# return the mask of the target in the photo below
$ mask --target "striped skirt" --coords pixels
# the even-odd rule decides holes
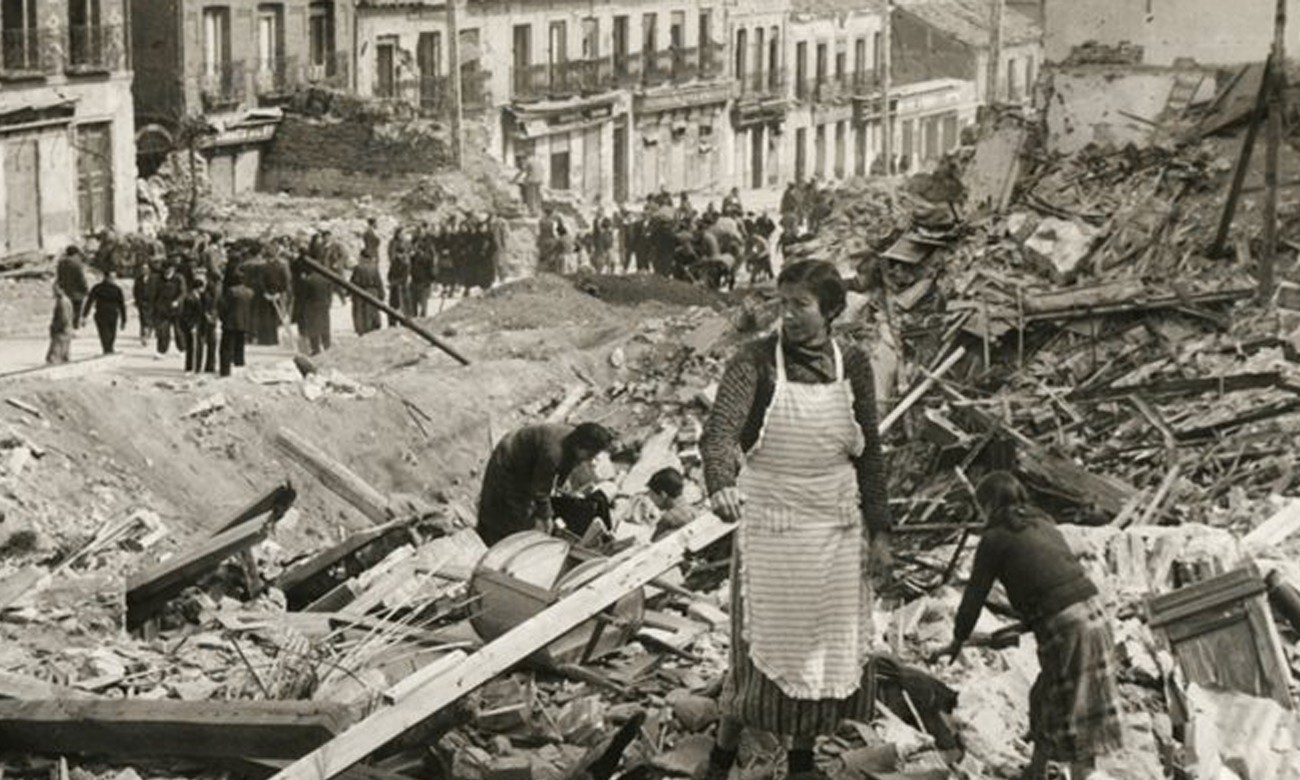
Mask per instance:
[[[1030,692],[1030,733],[1035,745],[1041,747],[1050,760],[1062,762],[1081,761],[1122,747],[1119,696],[1116,678],[1116,655],[1111,627],[1098,598],[1094,597],[1064,609],[1036,626],[1040,672]]]
[[[874,683],[870,664],[863,667],[862,681],[856,691],[845,698],[809,700],[791,698],[784,693],[778,685],[755,667],[744,639],[742,588],[740,584],[740,552],[738,544],[733,550],[731,565],[731,600],[730,609],[731,631],[730,666],[719,701],[722,712],[741,720],[745,726],[792,738],[811,737],[834,734],[842,720],[849,719],[868,723],[874,716]]]

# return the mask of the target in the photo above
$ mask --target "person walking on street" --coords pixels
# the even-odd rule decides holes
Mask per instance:
[[[110,268],[103,272],[103,279],[90,290],[84,305],[83,317],[90,316],[93,308],[93,319],[101,345],[102,354],[114,354],[115,341],[119,327],[124,330],[127,324],[127,308],[123,292],[116,280],[116,273]]]
[[[247,335],[252,326],[252,314],[254,295],[252,288],[245,284],[242,268],[233,272],[223,293],[219,312],[222,329],[220,343],[219,372],[222,377],[231,376],[232,366],[241,367],[245,365],[245,350]]]
[[[73,307],[73,329],[80,329],[82,310],[89,288],[82,251],[77,246],[69,246],[56,265],[55,279]]]
[[[331,347],[331,308],[333,288],[332,283],[323,275],[309,269],[301,278],[300,283],[301,300],[299,310],[300,348],[305,348],[309,356],[315,356]]]
[[[174,334],[178,349],[185,351],[184,334],[179,325],[181,305],[186,295],[186,283],[177,271],[174,260],[169,258],[163,261],[161,276],[157,282],[151,308],[154,319],[158,354],[167,354]]]
[[[158,275],[155,269],[151,258],[143,258],[138,265],[132,287],[132,298],[140,325],[140,342],[142,346],[148,343],[153,336],[154,326],[153,307],[158,279]]]
[[[375,258],[369,255],[367,250],[363,250],[361,261],[353,271],[351,278],[351,282],[378,300],[384,300],[384,284]],[[354,329],[359,337],[382,327],[381,310],[354,294],[351,296],[352,306],[352,316]]]
[[[978,484],[975,499],[986,526],[976,550],[970,579],[957,612],[952,642],[932,658],[948,655],[953,661],[972,632],[994,583],[1001,582],[1012,608],[1035,635],[1040,672],[1029,693],[1029,720],[1033,751],[1027,775],[1030,780],[1046,780],[1049,761],[1070,763],[1070,777],[1082,780],[1095,770],[1097,756],[1122,748],[1116,651],[1112,630],[1096,587],[1052,519],[1032,504],[1023,485],[1011,474],[1004,471],[991,473]]]
[[[50,343],[45,360],[46,364],[59,364],[69,362],[74,319],[74,315],[72,303],[56,281],[52,287],[55,304],[50,327]]]
[[[185,372],[204,372],[209,362],[215,372],[215,332],[213,302],[211,293],[207,288],[206,274],[200,271],[195,274],[192,285],[187,291],[182,303],[178,320],[180,331],[184,334],[183,343],[185,355]]]
[[[389,293],[388,303],[393,308],[408,316],[412,315],[410,297],[411,275],[412,243],[405,228],[398,225],[388,245],[389,262],[387,273]],[[389,327],[395,327],[400,323],[390,314],[388,318]]]
[[[778,333],[745,346],[727,366],[699,445],[713,510],[725,521],[739,523],[731,565],[732,589],[730,666],[720,699],[723,716],[712,753],[697,769],[695,777],[724,780],[735,760],[743,726],[768,731],[789,739],[789,777],[818,777],[812,749],[817,736],[834,733],[843,718],[870,722],[874,709],[871,686],[863,684],[871,646],[871,577],[888,564],[889,510],[870,359],[856,346],[841,346],[831,334],[831,322],[846,309],[846,289],[833,263],[806,260],[784,269],[777,281],[782,313]]]
[[[425,223],[416,239],[410,274],[410,309],[409,316],[420,317],[428,317],[428,302],[437,273],[438,253],[437,246],[437,236],[431,225]]]

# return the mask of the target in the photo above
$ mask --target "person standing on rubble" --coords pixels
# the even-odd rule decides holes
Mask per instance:
[[[831,324],[846,308],[846,289],[833,264],[810,260],[789,265],[777,278],[782,314],[777,334],[745,346],[727,366],[699,445],[713,510],[725,521],[739,523],[731,567],[732,633],[730,667],[719,702],[724,714],[710,758],[695,771],[696,778],[724,780],[735,760],[743,726],[768,731],[790,738],[789,776],[818,777],[812,749],[817,735],[833,734],[842,719],[871,720],[874,704],[871,686],[862,684],[872,635],[870,578],[888,566],[889,510],[870,359],[854,346],[841,347],[831,334]]]
[[[300,279],[301,304],[299,310],[300,349],[305,350],[309,356],[315,356],[331,348],[331,308],[333,285],[324,275],[308,269]]]
[[[76,330],[80,328],[85,299],[88,294],[89,288],[84,262],[84,256],[80,248],[74,245],[68,247],[56,265],[55,276],[60,288],[70,301],[73,308],[72,329]]]
[[[186,296],[186,281],[177,271],[175,259],[170,257],[164,257],[160,278],[153,289],[154,295],[151,306],[155,328],[157,354],[163,355],[167,353],[174,335],[178,349],[185,351],[184,333],[179,324],[179,317],[182,303]]]
[[[550,532],[554,515],[551,498],[557,488],[565,483],[575,468],[589,462],[612,445],[615,435],[602,425],[588,422],[575,427],[567,424],[540,424],[523,427],[505,435],[494,447],[486,468],[478,503],[478,533],[489,547],[512,534],[532,529]]]
[[[1012,606],[1036,637],[1040,672],[1030,691],[1030,734],[1034,747],[1028,774],[1029,780],[1045,780],[1049,761],[1069,763],[1071,780],[1083,780],[1094,770],[1097,756],[1122,747],[1114,638],[1096,588],[1052,520],[1032,504],[1024,487],[1011,473],[1000,471],[985,476],[976,490],[976,501],[987,525],[975,553],[971,577],[956,615],[953,641],[933,657],[948,654],[953,661],[971,634],[995,580],[1002,583]]]
[[[54,306],[49,332],[50,342],[45,360],[46,364],[58,364],[70,362],[70,350],[73,334],[74,311],[71,301],[61,288],[57,280],[52,286]]]
[[[377,259],[370,255],[368,249],[363,249],[360,263],[353,269],[351,281],[355,286],[369,293],[378,300],[384,300],[384,288],[383,279],[378,268]],[[358,336],[363,336],[382,327],[381,310],[364,300],[358,295],[351,295],[353,327]]]
[[[413,315],[410,298],[412,244],[405,227],[398,225],[388,245],[389,262],[387,272],[387,279],[389,290],[388,305],[408,316]],[[388,318],[388,327],[397,327],[398,321],[390,314]]]

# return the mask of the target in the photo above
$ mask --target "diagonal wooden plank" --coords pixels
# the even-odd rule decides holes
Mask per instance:
[[[683,528],[646,547],[612,560],[608,571],[463,660],[454,669],[421,670],[402,684],[407,694],[393,706],[382,709],[277,773],[272,780],[330,780],[384,745],[560,637],[636,588],[642,587],[678,563],[686,552],[699,550],[729,534],[735,527],[708,513]]]

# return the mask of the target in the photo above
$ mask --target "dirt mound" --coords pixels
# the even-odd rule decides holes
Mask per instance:
[[[617,305],[633,305],[649,302],[656,302],[678,306],[707,306],[718,310],[737,301],[738,295],[718,293],[699,286],[654,275],[643,274],[623,276],[585,274],[574,277],[574,284],[580,289],[607,303]]]

